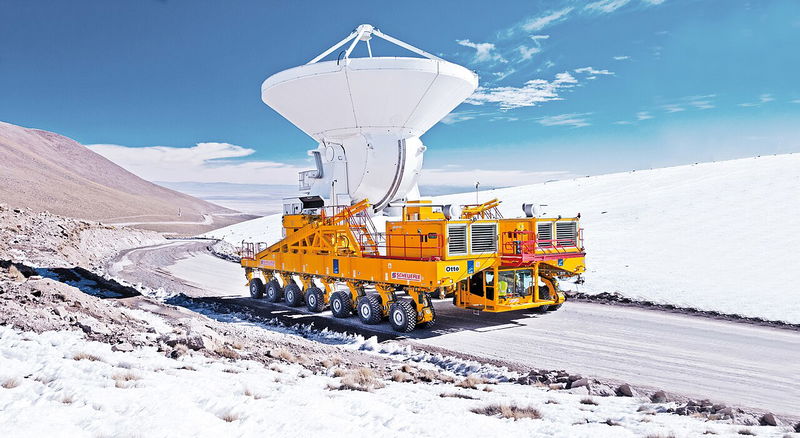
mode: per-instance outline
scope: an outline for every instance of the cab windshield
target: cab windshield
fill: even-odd
[[[533,273],[531,269],[523,269],[517,270],[498,271],[498,289],[501,296],[518,296],[518,297],[530,295],[533,293],[534,288],[533,277]]]

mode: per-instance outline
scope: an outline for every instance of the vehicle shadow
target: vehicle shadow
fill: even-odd
[[[369,337],[375,336],[380,341],[391,339],[427,339],[445,335],[468,331],[479,333],[522,328],[538,318],[548,317],[548,313],[542,313],[527,311],[496,313],[476,312],[455,307],[446,299],[433,303],[437,313],[436,323],[430,327],[420,327],[409,333],[394,332],[386,318],[380,324],[370,325],[363,324],[356,315],[346,318],[336,318],[328,311],[314,313],[303,307],[291,307],[282,303],[272,303],[265,300],[239,296],[222,296],[195,298],[183,297],[177,300],[167,300],[169,304],[186,305],[185,300],[188,299],[195,303],[203,303],[214,307],[216,312],[238,312],[245,316],[250,315],[262,320],[276,320],[287,326],[304,325],[312,325],[315,330],[325,329]]]

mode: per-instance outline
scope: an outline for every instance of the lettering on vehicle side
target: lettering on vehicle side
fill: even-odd
[[[420,274],[414,273],[392,272],[390,277],[394,280],[414,281],[417,282],[422,281],[422,277]]]
[[[275,267],[276,263],[274,260],[261,260],[260,263],[261,266],[266,267]]]
[[[452,266],[446,266],[445,268],[445,272],[459,272],[460,270],[460,266],[456,265]]]

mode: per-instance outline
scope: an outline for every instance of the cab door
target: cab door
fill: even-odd
[[[493,306],[495,297],[496,269],[489,269],[478,273],[461,283],[459,285],[454,302],[458,307],[467,308],[477,310],[482,310],[487,306]]]

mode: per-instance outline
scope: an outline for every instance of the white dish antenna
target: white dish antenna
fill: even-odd
[[[301,190],[328,198],[330,203],[342,203],[348,196],[353,202],[368,198],[378,211],[391,201],[418,197],[417,181],[425,148],[419,137],[467,98],[477,88],[478,76],[464,67],[451,63],[388,35],[368,24],[360,26],[348,36],[304,65],[274,74],[262,83],[262,100],[303,131],[319,142],[319,148],[310,152],[315,158],[317,170],[301,173]],[[370,41],[374,35],[422,57],[373,57]],[[366,44],[369,57],[350,58],[359,42]],[[342,48],[336,61],[319,61]]]

